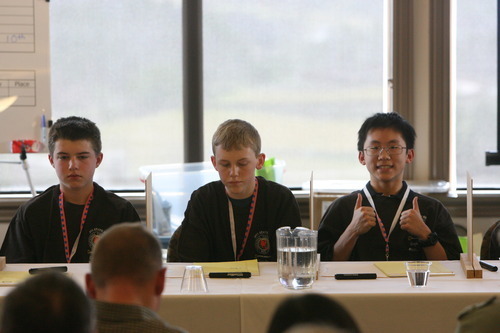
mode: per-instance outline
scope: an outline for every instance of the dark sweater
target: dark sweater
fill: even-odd
[[[233,261],[234,257],[230,226],[228,198],[223,184],[220,180],[207,184],[194,191],[188,204],[182,224],[182,230],[179,240],[178,251],[180,260],[186,262]],[[295,198],[289,189],[276,183],[268,181],[258,176],[259,186],[253,222],[250,231],[246,246],[240,260],[258,259],[260,261],[276,261],[276,229],[283,226],[289,226],[293,228],[301,225],[300,213]],[[233,203],[236,219],[235,224],[238,252],[241,245],[250,206],[243,208],[244,212]]]
[[[0,253],[10,263],[61,263],[66,262],[58,202],[60,191],[58,184],[49,188],[39,195],[22,205],[18,210],[9,225]],[[87,218],[82,232],[77,250],[71,262],[76,263],[89,262],[91,252],[94,244],[105,230],[114,224],[122,222],[135,222],[141,220],[131,203],[94,183],[94,197],[90,205]],[[66,211],[67,225],[70,242],[70,250],[79,231],[80,226],[81,214],[75,214],[78,208],[65,205],[66,209],[74,213]]]

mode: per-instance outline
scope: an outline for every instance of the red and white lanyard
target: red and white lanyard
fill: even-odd
[[[377,221],[383,237],[386,244],[385,248],[385,252],[386,260],[389,261],[389,239],[390,235],[394,229],[397,224],[402,211],[409,194],[410,188],[408,186],[404,194],[397,211],[395,215],[390,228],[389,233],[387,233],[386,229],[376,210],[374,202],[372,197],[366,186],[363,189],[363,190],[370,204],[375,212]]]
[[[257,198],[258,190],[258,181],[255,177],[255,184],[253,193],[251,199],[250,209],[246,228],[240,252],[236,255],[237,248],[236,245],[236,238],[235,225],[234,214],[232,205],[231,200],[228,199],[229,209],[229,213],[231,232],[233,250],[235,261],[239,260],[242,255],[246,245],[252,224],[254,215]]]
[[[66,220],[64,208],[64,203],[63,192],[59,196],[59,206],[61,223],[65,254],[66,259],[67,263],[70,263],[78,247],[79,242],[82,231],[87,218],[88,211],[90,206],[90,204],[93,198],[93,191],[88,197],[82,214],[79,233],[73,245],[71,252],[71,254],[69,250],[69,240]]]

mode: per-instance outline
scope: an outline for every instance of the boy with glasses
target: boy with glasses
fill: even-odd
[[[345,261],[350,260],[371,261],[394,260],[458,260],[461,248],[451,217],[442,204],[434,199],[412,191],[403,179],[404,172],[406,165],[412,162],[415,156],[414,145],[416,134],[414,128],[397,113],[378,113],[365,120],[358,133],[358,158],[360,163],[366,166],[370,174],[370,180],[362,190],[354,192],[333,202],[321,220],[318,235],[319,250],[323,260],[332,260]]]

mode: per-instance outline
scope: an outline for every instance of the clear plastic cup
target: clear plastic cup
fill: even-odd
[[[204,293],[208,292],[208,289],[202,266],[190,265],[185,267],[185,268],[181,285],[181,293]]]
[[[432,263],[428,261],[410,261],[406,263],[406,271],[409,283],[411,287],[417,287],[415,288],[426,287],[430,273],[430,266]]]

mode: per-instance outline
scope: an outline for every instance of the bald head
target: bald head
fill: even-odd
[[[153,234],[145,229],[140,223],[120,223],[106,230],[95,246],[91,258],[91,275],[97,288],[104,288],[109,283],[115,279],[127,279],[138,286],[155,278],[157,272],[162,269],[162,255],[160,243]]]

